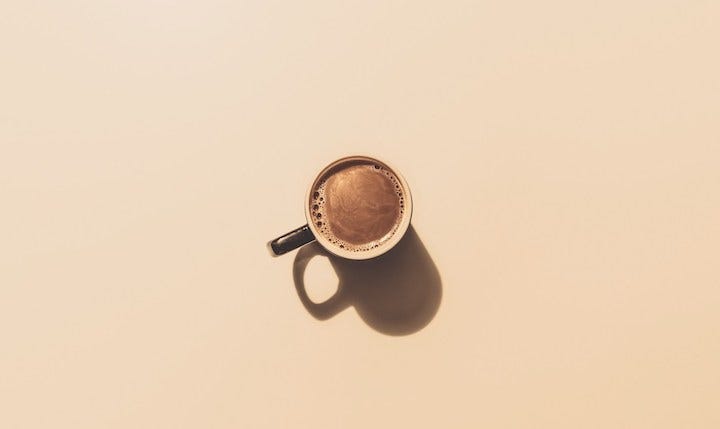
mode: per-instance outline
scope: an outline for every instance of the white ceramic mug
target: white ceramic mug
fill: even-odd
[[[412,199],[408,184],[398,171],[383,161],[367,156],[348,156],[332,162],[318,174],[308,189],[304,202],[304,210],[307,224],[271,241],[268,246],[272,256],[278,256],[315,241],[331,253],[344,258],[358,260],[374,258],[390,250],[400,241],[409,227],[412,213]]]

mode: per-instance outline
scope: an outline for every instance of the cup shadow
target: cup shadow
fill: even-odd
[[[367,325],[379,332],[396,336],[412,334],[424,328],[436,315],[442,299],[442,285],[440,275],[437,268],[414,228],[410,226],[402,240],[392,249],[383,255],[369,260],[358,261],[341,258],[331,254],[315,242],[301,248],[296,255],[293,265],[293,278],[298,295],[303,305],[312,316],[319,320],[326,320],[351,306],[355,308],[358,314]],[[337,292],[324,302],[318,303],[312,301],[306,292],[304,276],[307,265],[314,256],[323,256],[328,258],[338,278]]]

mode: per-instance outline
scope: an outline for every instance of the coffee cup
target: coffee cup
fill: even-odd
[[[412,212],[412,199],[408,185],[400,173],[385,162],[368,156],[350,156],[336,160],[321,170],[308,189],[304,202],[304,210],[307,224],[285,234],[271,241],[268,245],[271,255],[278,256],[315,241],[332,254],[348,259],[361,260],[374,258],[392,249],[402,238],[409,228]]]

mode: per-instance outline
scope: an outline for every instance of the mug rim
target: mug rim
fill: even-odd
[[[410,189],[405,179],[394,166],[373,156],[365,155],[352,155],[340,158],[330,163],[317,174],[310,184],[306,193],[304,201],[304,210],[307,224],[319,244],[330,253],[343,258],[355,260],[362,260],[371,259],[387,252],[393,248],[404,236],[410,226],[413,208],[413,203]],[[319,178],[331,169],[342,163],[347,162],[354,159],[367,160],[380,163],[389,169],[399,181],[406,195],[404,205],[404,214],[395,232],[389,239],[389,240],[376,248],[360,252],[353,251],[342,248],[334,244],[321,233],[313,221],[309,203],[311,194]]]

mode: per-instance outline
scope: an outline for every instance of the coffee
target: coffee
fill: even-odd
[[[313,184],[308,202],[313,223],[323,236],[338,247],[356,252],[368,251],[378,247],[389,240],[397,231],[405,213],[405,192],[400,181],[390,168],[375,160],[359,157],[349,159],[328,169]]]

